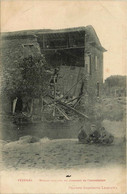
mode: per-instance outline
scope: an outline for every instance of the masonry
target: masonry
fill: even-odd
[[[24,34],[15,32],[13,33],[2,33],[1,49],[2,61],[2,85],[4,86],[5,83],[4,82],[5,78],[9,83],[11,82],[10,77],[12,74],[16,77],[15,82],[15,83],[12,83],[14,87],[15,86],[16,82],[19,78],[20,80],[21,75],[20,71],[16,68],[18,63],[20,63],[23,59],[28,57],[30,55],[34,57],[37,57],[41,55],[40,50],[39,44],[37,43],[37,39],[35,35],[27,34],[28,35]],[[9,88],[4,88],[4,90],[2,94],[2,106],[1,110],[2,110],[7,113],[12,111],[12,102],[16,95],[17,95],[15,90],[12,91],[12,95],[10,96],[5,95],[5,90]]]
[[[41,52],[46,54],[47,59],[48,63],[55,67],[57,66],[61,68],[59,72],[61,79],[59,79],[59,83],[62,88],[62,93],[66,93],[72,86],[72,85],[80,80],[83,76],[83,74],[86,79],[87,85],[87,91],[89,94],[92,90],[94,93],[94,95],[98,95],[98,97],[101,93],[101,89],[103,82],[103,52],[107,51],[102,47],[102,46],[97,36],[95,31],[92,26],[89,26],[85,27],[73,28],[61,30],[52,30],[45,32],[39,32],[37,36],[37,39],[41,49]],[[80,90],[82,83],[82,81],[81,81],[71,90],[70,95],[79,95]],[[64,83],[63,85],[61,84]]]
[[[26,58],[30,56],[37,57],[44,54],[46,61],[47,65],[53,69],[58,69],[58,73],[56,87],[56,94],[59,93],[63,96],[65,96],[66,100],[75,99],[82,96],[81,100],[82,104],[85,102],[86,96],[92,96],[99,97],[101,94],[101,90],[103,83],[103,54],[106,50],[102,46],[96,33],[92,26],[88,26],[84,27],[72,28],[67,29],[55,30],[32,30],[6,33],[2,33],[2,57],[3,75],[5,75],[8,68],[12,68],[15,72],[15,66],[21,59]],[[9,99],[7,104],[6,102],[4,109],[9,110],[11,105]],[[20,77],[20,71],[18,75]]]

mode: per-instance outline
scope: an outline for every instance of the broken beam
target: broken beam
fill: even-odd
[[[56,106],[56,109],[68,120],[70,120],[66,114],[59,108]]]
[[[58,101],[56,102],[68,108],[79,115],[84,117],[88,119],[89,119],[89,117],[81,112],[77,110],[66,104],[60,101]]]
[[[73,108],[65,103],[60,101],[61,100],[57,100],[57,103],[62,105],[66,107],[67,108],[68,108],[79,115],[88,119],[89,119],[89,117],[81,112]],[[54,98],[50,95],[47,95],[51,98]]]

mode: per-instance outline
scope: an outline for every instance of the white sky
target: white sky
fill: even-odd
[[[122,75],[126,75],[127,37],[127,1],[92,1],[65,0],[64,1],[60,0],[59,1],[51,0],[53,1],[33,0],[16,0],[3,0],[1,3],[1,31],[15,31],[31,29],[45,29],[43,28],[54,29],[91,25],[93,26],[101,42],[103,47],[108,51],[104,53],[104,78],[108,77],[108,76],[117,74]]]

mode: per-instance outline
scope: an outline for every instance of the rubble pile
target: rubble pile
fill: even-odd
[[[64,98],[62,94],[61,95],[59,91],[58,94],[56,92],[56,100],[54,101],[53,97],[50,95],[44,99],[43,100],[43,112],[44,116],[48,119],[54,119],[55,116],[55,119],[60,120],[72,120],[72,118],[77,118],[77,114],[75,114],[76,109],[74,109],[75,99],[74,97],[68,98]],[[79,113],[80,115],[80,112]]]
[[[90,144],[94,144],[92,143],[99,144],[109,144],[113,143],[114,139],[114,136],[108,132],[106,130],[104,127],[99,128],[101,129],[96,129],[96,126],[92,125],[90,129],[89,130],[85,130],[83,126],[81,128],[79,132],[78,137],[79,143]]]
[[[83,80],[83,76],[79,78],[78,79],[73,85],[69,86],[66,91],[63,89],[61,89],[61,85],[59,82],[60,77],[61,79],[61,75],[59,72],[59,68],[57,68],[52,70],[53,69],[48,70],[47,74],[50,74],[50,78],[47,85],[44,93],[38,99],[36,98],[31,100],[27,99],[26,101],[21,99],[22,103],[21,110],[16,111],[16,108],[18,104],[19,97],[16,97],[18,98],[13,100],[13,105],[15,100],[16,100],[13,113],[14,119],[14,123],[18,124],[19,123],[28,122],[49,121],[56,121],[63,120],[61,121],[68,120],[72,120],[79,117],[79,116],[85,118],[83,119],[88,119],[88,116],[83,113],[78,107],[80,107],[82,103],[82,98],[84,94],[82,88]],[[77,88],[78,88],[78,92],[75,92]]]
[[[52,74],[51,78],[47,87],[47,92],[45,96],[43,98],[42,96],[43,106],[43,116],[51,120],[72,120],[73,118],[77,118],[79,115],[83,117],[87,118],[87,116],[83,114],[83,113],[76,109],[80,102],[82,96],[81,92],[76,96],[72,95],[71,92],[77,84],[79,81],[70,88],[67,92],[63,93],[63,92],[60,87],[58,82],[59,76],[58,71],[59,73],[59,69],[55,69],[53,74]],[[81,82],[81,79],[80,80]]]

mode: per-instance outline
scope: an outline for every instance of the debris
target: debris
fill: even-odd
[[[57,101],[58,103],[66,107],[79,115],[84,117],[85,118],[89,119],[89,117],[81,112],[70,106],[63,102],[59,101]]]
[[[25,136],[19,138],[20,143],[34,143],[39,141],[39,138],[32,136],[29,135]]]
[[[79,142],[82,143],[87,143],[91,144],[92,143],[105,144],[109,144],[113,143],[114,139],[114,136],[106,131],[104,127],[100,128],[99,130],[95,128],[97,127],[93,126],[95,127],[91,126],[91,127],[89,131],[90,131],[88,135],[83,128],[83,126],[82,126],[80,131],[78,135]]]
[[[59,108],[57,107],[59,106],[55,106],[58,111],[68,120],[70,120],[66,114],[67,113],[65,113]]]

